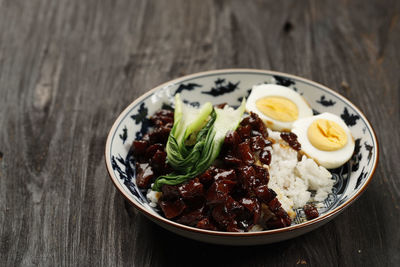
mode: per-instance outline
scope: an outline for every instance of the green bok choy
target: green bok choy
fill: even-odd
[[[171,173],[157,178],[153,186],[153,190],[160,191],[163,184],[172,185],[177,185],[198,175],[207,170],[218,156],[228,131],[235,130],[238,126],[245,109],[245,101],[244,98],[239,108],[235,110],[231,107],[219,108],[214,108],[210,102],[206,103],[199,109],[186,105],[180,100],[180,94],[176,94],[175,99],[174,124],[168,139],[166,149],[168,162],[175,171]]]

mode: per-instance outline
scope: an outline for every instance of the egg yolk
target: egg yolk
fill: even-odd
[[[312,145],[318,149],[326,151],[334,151],[339,149],[345,146],[347,142],[347,134],[340,125],[333,121],[325,119],[318,119],[313,122],[308,129],[308,138]]]
[[[272,96],[268,97],[262,98],[256,101],[256,107],[264,114],[269,117],[278,121],[286,122],[290,122],[294,121],[298,119],[298,109],[297,105],[290,100],[286,98],[277,96]]]

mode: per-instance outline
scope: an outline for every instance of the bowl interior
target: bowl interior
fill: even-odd
[[[122,112],[112,128],[108,137],[106,149],[106,162],[112,179],[121,186],[118,187],[130,201],[155,217],[163,218],[155,209],[150,206],[146,198],[146,192],[139,190],[135,183],[135,170],[132,157],[129,150],[133,140],[140,138],[147,132],[150,126],[149,117],[159,109],[173,105],[173,97],[176,93],[180,93],[184,102],[194,106],[198,106],[205,102],[209,101],[214,104],[227,103],[232,106],[239,105],[243,97],[247,97],[253,85],[264,83],[278,84],[288,87],[301,94],[311,106],[315,114],[326,112],[331,112],[341,117],[349,127],[355,140],[356,148],[352,159],[342,167],[331,171],[335,180],[333,191],[324,202],[319,211],[322,216],[342,207],[351,199],[364,189],[371,177],[377,162],[377,142],[372,128],[362,113],[351,103],[343,97],[329,89],[316,83],[294,76],[277,72],[250,70],[221,70],[190,75],[167,83],[152,90],[135,101]],[[300,224],[306,220],[302,209],[298,209],[294,224]]]

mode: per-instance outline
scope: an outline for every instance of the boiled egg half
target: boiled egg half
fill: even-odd
[[[308,104],[300,94],[287,87],[273,84],[254,85],[248,99],[246,105],[246,111],[256,113],[264,122],[267,126],[273,130],[278,131],[288,130],[289,132],[292,128],[292,124],[299,119],[312,116],[313,114],[312,110]]]
[[[331,113],[323,113],[319,115],[300,119],[293,123],[292,132],[296,134],[298,142],[301,144],[301,150],[309,157],[313,158],[320,165],[328,169],[336,168],[342,165],[350,159],[354,151],[355,143],[350,131],[348,127],[341,118]]]

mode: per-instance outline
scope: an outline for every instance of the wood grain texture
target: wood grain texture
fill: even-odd
[[[395,0],[289,1],[203,1],[59,0],[0,0],[0,266],[198,266],[218,265],[223,266],[394,266],[400,262],[400,182],[399,178],[400,116],[400,2]],[[185,74],[212,69],[234,67],[260,68],[286,72],[314,80],[336,90],[361,108],[376,130],[380,145],[380,162],[372,182],[361,198],[330,223],[304,236],[273,245],[238,248],[204,244],[182,238],[159,228],[130,206],[116,190],[108,177],[104,162],[103,153],[107,133],[119,113],[133,100],[156,85]]]

